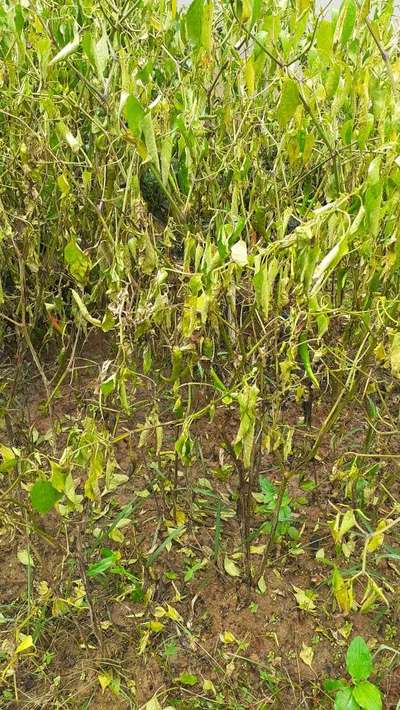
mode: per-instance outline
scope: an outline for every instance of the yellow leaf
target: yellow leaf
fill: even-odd
[[[266,591],[266,584],[264,576],[261,576],[257,584],[259,590],[263,595]]]
[[[229,631],[224,631],[224,632],[220,634],[220,639],[222,643],[227,644],[235,643],[236,639],[234,635]]]
[[[15,653],[18,654],[23,652],[32,647],[33,647],[33,639],[31,635],[25,635],[21,633],[20,636],[20,642],[17,647]]]
[[[375,347],[374,352],[375,356],[377,360],[383,361],[386,359],[386,355],[384,347],[382,342],[381,342]]]
[[[305,591],[293,585],[292,586],[295,591],[294,595],[298,604],[299,608],[312,613],[314,612],[316,607],[314,601],[315,595],[316,594],[309,590]]]
[[[250,554],[253,554],[258,555],[263,554],[264,551],[266,547],[266,545],[252,545],[250,548]]]
[[[98,675],[98,679],[103,692],[110,685],[112,681],[112,677],[111,674],[106,672],[107,673],[100,674]]]
[[[149,621],[147,625],[150,630],[156,633],[158,633],[164,629],[164,624],[160,622],[156,621]]]
[[[178,509],[177,508],[175,517],[177,526],[181,526],[184,525],[186,523],[187,517],[183,510]]]
[[[174,608],[168,604],[167,605],[168,610],[167,612],[167,616],[172,620],[176,622],[181,622],[183,621],[182,617],[175,608]]]
[[[144,710],[162,710],[161,706],[156,696],[155,696],[149,700],[144,707]]]

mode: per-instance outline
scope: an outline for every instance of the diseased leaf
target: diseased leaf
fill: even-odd
[[[314,656],[314,649],[311,647],[303,643],[302,648],[302,649],[299,654],[299,656],[303,662],[311,668],[312,667],[312,663]]]
[[[240,240],[232,246],[231,252],[231,256],[233,261],[240,266],[246,266],[248,262],[247,251],[247,246],[245,240]]]

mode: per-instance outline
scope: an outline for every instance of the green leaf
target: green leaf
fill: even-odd
[[[125,117],[128,123],[129,130],[132,132],[135,137],[140,138],[142,133],[144,117],[145,117],[145,112],[141,104],[135,96],[129,95],[125,103],[124,107],[124,111]]]
[[[348,0],[347,4],[344,10],[342,30],[341,34],[340,41],[342,45],[346,44],[352,35],[356,19],[357,12],[357,8],[356,3],[352,0]]]
[[[373,668],[373,661],[371,653],[365,641],[361,636],[357,636],[352,641],[348,649],[346,657],[346,667],[354,682],[365,680],[371,675]]]
[[[114,567],[117,560],[116,555],[112,554],[112,555],[105,557],[101,560],[88,566],[87,571],[87,575],[90,577],[94,577],[104,573],[112,567]]]
[[[192,43],[195,47],[199,47],[202,42],[202,32],[203,16],[204,0],[193,0],[187,11],[186,18],[186,25],[189,38]]]
[[[353,691],[353,695],[359,706],[365,710],[381,710],[382,704],[381,693],[377,686],[365,680],[358,684],[356,686]]]
[[[284,128],[293,116],[300,103],[300,99],[297,84],[293,79],[287,79],[283,86],[280,99],[277,110],[277,117],[281,128]]]
[[[346,689],[347,688],[347,684],[344,680],[340,679],[326,679],[323,683],[323,689],[327,692],[331,692],[339,690]]]
[[[351,688],[347,688],[338,691],[335,699],[334,710],[359,710],[359,706],[353,697]]]
[[[308,377],[312,382],[316,388],[319,388],[319,382],[314,374],[312,369],[309,351],[308,345],[307,338],[304,332],[302,332],[299,339],[298,351],[300,358],[304,366],[305,371]]]
[[[46,513],[52,509],[57,502],[63,495],[55,489],[49,481],[38,480],[31,489],[30,496],[32,507],[38,512],[42,514]]]
[[[71,274],[79,283],[84,284],[86,276],[91,267],[91,263],[88,257],[81,249],[75,240],[76,239],[71,239],[64,248],[64,260],[68,267]]]
[[[184,685],[189,686],[193,686],[197,684],[198,680],[197,676],[191,674],[187,672],[182,672],[176,680],[181,684]]]

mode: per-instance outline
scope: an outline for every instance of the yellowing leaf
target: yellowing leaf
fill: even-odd
[[[387,521],[381,520],[378,525],[374,533],[371,534],[367,544],[367,548],[370,553],[374,551],[383,544],[384,538],[384,534],[379,532],[381,530],[385,528],[387,524]]]
[[[224,562],[224,568],[227,574],[233,577],[238,577],[242,574],[239,568],[235,563],[235,562],[226,556],[225,555]]]
[[[20,634],[20,642],[17,647],[15,653],[18,654],[23,652],[32,647],[33,647],[33,639],[31,635],[28,635]]]
[[[299,654],[300,657],[303,662],[311,668],[313,659],[314,657],[314,649],[311,647],[303,643],[302,645],[302,649]]]
[[[231,644],[236,642],[236,639],[234,635],[229,631],[224,631],[224,632],[220,634],[220,639],[222,643],[227,644]]]
[[[91,267],[91,263],[89,258],[80,248],[75,239],[71,239],[64,248],[64,259],[72,276],[80,283],[84,283],[86,275]]]
[[[203,684],[203,691],[207,693],[210,692],[214,694],[215,697],[216,693],[217,695],[215,687],[212,681],[208,679],[204,679]]]
[[[292,584],[294,591],[295,589],[294,595],[298,604],[299,608],[305,611],[312,613],[315,611],[316,607],[314,601],[315,593],[310,590],[303,590],[293,585]]]
[[[332,577],[332,586],[334,595],[340,608],[344,614],[348,614],[352,608],[353,602],[352,580],[344,580],[339,570],[335,567]]]
[[[112,681],[112,677],[111,673],[105,672],[107,673],[99,674],[98,676],[98,680],[102,689],[103,692],[110,685]]]
[[[167,605],[168,610],[167,612],[167,616],[172,620],[176,622],[181,622],[183,621],[182,617],[177,610],[168,604]]]
[[[390,361],[392,373],[395,377],[400,377],[400,332],[396,332],[394,336],[391,344],[390,353]]]
[[[158,633],[163,630],[165,625],[161,622],[155,621],[151,621],[147,623],[148,628],[152,631],[156,633]]]
[[[283,86],[277,110],[278,122],[283,129],[293,116],[300,102],[300,98],[297,83],[292,79],[287,79]]]
[[[34,567],[34,563],[30,554],[27,549],[18,550],[17,557],[20,563],[26,566],[29,566]]]
[[[255,86],[255,71],[253,58],[251,55],[246,62],[244,66],[244,72],[246,84],[247,92],[250,96],[254,94]]]
[[[266,591],[267,587],[266,588],[266,583],[264,577],[265,576],[261,576],[257,584],[259,590],[263,595]]]
[[[187,519],[186,515],[183,510],[177,509],[176,512],[175,516],[176,524],[179,526],[181,526],[185,524]]]

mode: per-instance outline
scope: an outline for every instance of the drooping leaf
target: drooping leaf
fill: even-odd
[[[80,43],[80,36],[78,32],[74,36],[73,40],[68,43],[51,59],[49,63],[49,67],[61,61],[69,56],[74,52],[75,52],[78,47]]]
[[[30,553],[27,548],[25,548],[20,550],[17,553],[17,558],[19,562],[25,566],[35,567],[34,562]]]

